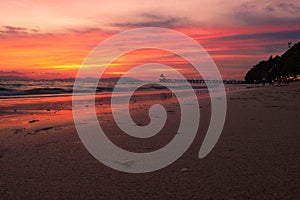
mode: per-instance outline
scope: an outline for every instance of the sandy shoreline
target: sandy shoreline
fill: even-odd
[[[210,105],[209,100],[204,98],[200,99],[201,119],[199,132],[193,144],[181,158],[171,165],[159,171],[143,174],[127,174],[110,169],[93,158],[86,150],[82,144],[76,132],[72,117],[71,104],[57,101],[53,102],[44,102],[31,107],[2,108],[0,139],[0,199],[133,199],[299,199],[300,195],[300,147],[299,143],[300,139],[300,83],[293,83],[288,86],[268,86],[228,94],[228,110],[225,126],[219,141],[211,153],[205,159],[198,159],[198,153],[209,122],[209,115]],[[111,132],[110,137],[113,142],[125,149],[140,152],[150,151],[161,148],[167,141],[171,140],[177,127],[174,122],[178,121],[178,107],[175,100],[164,101],[168,112],[168,118],[167,125],[161,133],[146,141],[142,141],[128,137],[115,127],[109,111],[105,106],[99,107],[99,118],[104,129]],[[147,113],[149,104],[137,101],[132,113],[133,119],[142,125],[148,123]]]

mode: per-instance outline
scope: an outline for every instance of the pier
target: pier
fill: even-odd
[[[167,79],[162,73],[160,76],[160,82],[169,83],[186,83],[203,84],[222,84],[220,83],[227,84],[241,84],[245,82],[241,80],[213,80],[195,79]]]

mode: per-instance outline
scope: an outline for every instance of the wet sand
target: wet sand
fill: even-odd
[[[1,99],[0,140],[0,199],[300,199],[300,143],[300,83],[293,83],[288,86],[267,86],[228,94],[228,108],[225,126],[221,136],[217,144],[209,155],[203,159],[198,159],[198,153],[209,123],[210,109],[209,99],[203,98],[199,99],[201,114],[200,128],[192,145],[184,155],[174,163],[167,167],[158,171],[142,174],[129,174],[116,171],[105,166],[91,156],[83,146],[78,136],[73,122],[70,98],[65,96],[58,99],[34,100],[28,101],[20,99],[14,105]],[[173,99],[156,100],[166,106],[168,117],[168,121],[162,132],[150,139],[140,140],[129,137],[124,134],[115,126],[109,107],[103,101],[97,104],[98,117],[103,128],[114,143],[125,149],[138,152],[146,152],[161,148],[172,139],[178,127],[179,111],[177,102]],[[135,100],[130,113],[139,126],[149,123],[147,113],[151,102]]]

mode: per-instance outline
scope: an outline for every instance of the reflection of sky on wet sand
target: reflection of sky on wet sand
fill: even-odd
[[[65,124],[73,124],[72,107],[72,95],[40,95],[38,96],[32,95],[30,96],[6,97],[1,98],[0,113],[0,127],[5,128],[14,127],[15,129],[27,127],[28,129],[41,127],[58,127]],[[165,105],[178,102],[176,96],[170,90],[153,90],[151,91],[136,91],[130,100],[130,109],[135,109],[145,105],[146,111],[152,104],[160,104]],[[95,107],[98,118],[101,117],[105,122],[105,117],[111,117],[111,93],[97,93],[95,96]],[[84,102],[94,96],[81,95],[77,100],[81,101],[80,108],[82,113],[91,112],[90,110]],[[207,89],[194,89],[195,92],[199,98],[205,98],[209,96]],[[122,98],[128,94],[125,91],[116,95],[117,98]],[[230,91],[237,91],[241,89],[241,87],[234,88],[230,88]],[[32,123],[28,123],[32,120],[38,120],[38,122]],[[185,96],[187,102],[190,96]],[[218,94],[217,89],[213,96]],[[184,94],[184,90],[180,91]]]

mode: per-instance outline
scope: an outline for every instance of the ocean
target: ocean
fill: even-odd
[[[0,81],[0,97],[20,96],[45,95],[72,94],[73,90],[74,80],[34,80],[34,81],[30,80],[31,81]],[[147,91],[151,90],[162,91],[166,90],[166,88],[159,85],[159,81],[156,85],[148,85],[144,82],[129,82],[131,83],[122,84],[121,86],[124,91],[130,90],[135,87],[140,87],[139,91]],[[97,87],[96,90],[97,93],[112,92],[116,83],[117,82],[112,81],[110,82],[106,81],[104,82],[100,82]],[[89,91],[93,88],[93,82],[89,81],[82,81],[82,89],[76,91],[82,92],[83,94]],[[225,86],[227,90],[231,90],[242,89],[248,86],[244,84],[226,84]],[[191,84],[195,90],[207,90],[206,84]],[[181,85],[173,83],[172,87],[176,87],[180,90]]]

